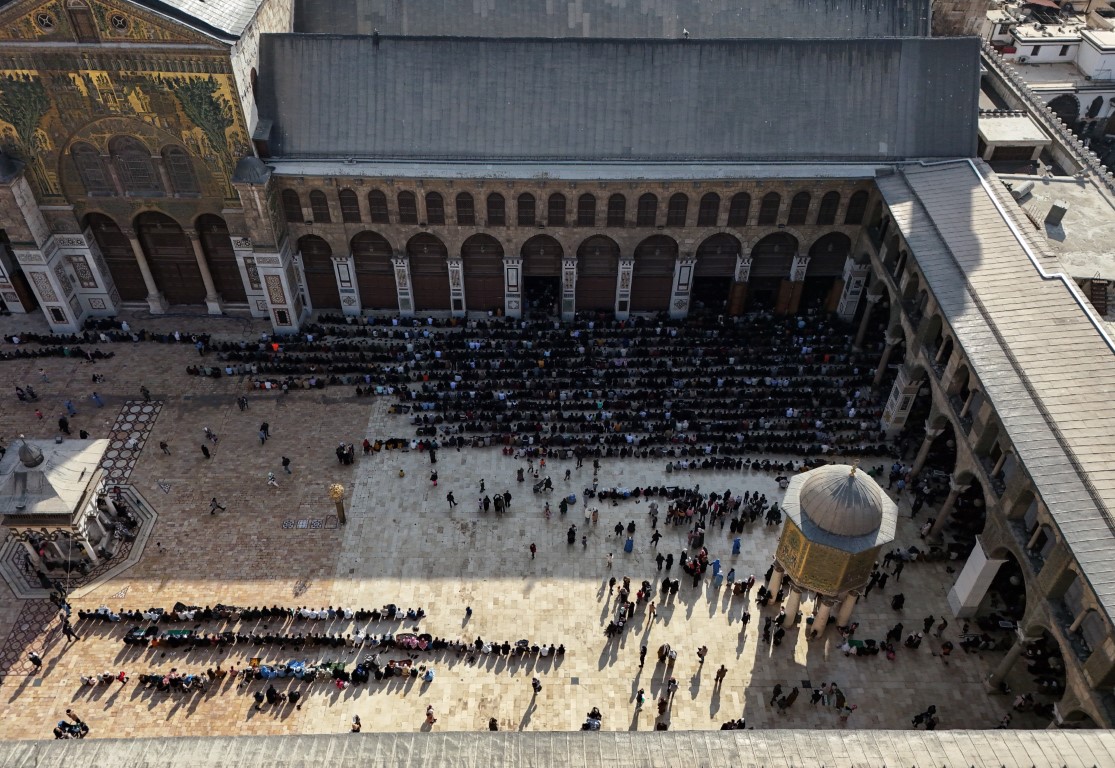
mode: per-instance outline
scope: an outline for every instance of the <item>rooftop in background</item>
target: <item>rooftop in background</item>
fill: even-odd
[[[43,462],[32,467],[26,466],[21,460],[21,454],[26,452],[19,443],[13,443],[0,462],[0,516],[9,524],[16,519],[22,524],[26,521],[37,526],[69,525],[74,513],[94,478],[109,440],[64,440],[58,444],[51,440],[29,440],[24,441],[32,450],[37,449],[42,452]]]
[[[972,38],[847,40],[526,40],[262,35],[260,53],[259,116],[274,121],[269,147],[274,158],[342,158],[423,160],[807,161],[817,159],[836,162],[973,156],[975,150],[978,92],[979,40]],[[740,82],[763,83],[763,88],[739,88]],[[362,72],[359,78],[337,77],[338,72]]]
[[[785,2],[734,2],[727,0],[584,0],[556,3],[551,0],[487,0],[483,2],[462,2],[458,0],[424,0],[415,4],[389,0],[298,0],[295,7],[294,32],[371,35],[375,28],[383,35],[468,37],[617,38],[677,39],[687,30],[693,39],[755,38],[798,38],[929,37],[931,0],[789,0]],[[201,0],[177,0],[195,3]]]
[[[1089,279],[1097,276],[1106,280],[1115,280],[1115,200],[1091,180],[1060,176],[1046,177],[1023,175],[999,175],[1000,179],[1018,189],[1028,182],[1033,182],[1033,189],[1020,202],[1032,226],[1031,232],[1040,237],[1048,248],[1057,255],[1066,272],[1077,279]],[[1059,226],[1044,224],[1045,216],[1055,202],[1066,202],[1068,210]]]
[[[264,0],[126,0],[132,4],[145,8],[153,12],[176,20],[198,30],[229,42],[237,40],[252,19]],[[9,5],[16,0],[0,0],[0,8]]]

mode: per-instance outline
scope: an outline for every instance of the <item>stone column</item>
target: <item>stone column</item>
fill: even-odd
[[[827,628],[828,621],[834,601],[828,598],[824,598],[818,597],[819,603],[819,608],[814,618],[813,627],[813,633],[819,636],[824,634]]]
[[[220,297],[217,293],[200,238],[200,233],[193,229],[187,229],[186,233],[189,239],[199,268],[206,293],[205,300],[209,315],[215,315],[223,314]]]
[[[749,256],[745,256],[741,253],[737,255],[736,267],[732,285],[730,290],[728,312],[729,316],[738,316],[744,313],[746,305],[750,270],[752,265],[752,260]]]
[[[159,291],[152,274],[141,244],[134,229],[130,228],[122,228],[121,232],[128,238],[146,287],[148,291],[147,301],[149,305],[149,311],[153,314],[165,314],[168,307],[167,301]]]
[[[99,563],[101,559],[97,554],[94,547],[92,545],[84,536],[74,536],[75,540],[79,543],[94,564]]]
[[[1012,669],[1014,664],[1025,649],[1028,643],[1028,639],[1019,631],[1019,637],[1009,650],[1005,656],[988,678],[987,683],[990,688],[998,688]]]
[[[877,387],[881,382],[888,365],[890,357],[894,349],[902,339],[902,336],[888,331],[885,338],[885,348],[882,354],[873,379],[872,386]]]
[[[670,318],[675,319],[680,319],[687,316],[690,303],[690,296],[693,280],[696,258],[693,253],[681,253],[677,258],[675,265],[673,284],[669,308]]]
[[[467,312],[466,298],[463,283],[463,262],[460,255],[448,257],[447,264],[449,274],[451,313],[453,317],[465,317]]]
[[[1002,470],[1008,457],[1010,452],[1006,450],[1003,450],[1000,456],[991,470],[991,477],[994,478],[998,476]]]
[[[970,408],[976,393],[976,389],[970,390],[968,395],[959,414],[960,418],[965,418],[968,414]]]
[[[337,282],[342,311],[345,316],[359,317],[362,313],[362,306],[357,283],[355,277],[355,261],[353,255],[350,253],[346,255],[332,255],[331,260],[334,271],[334,275]]]
[[[619,262],[619,269],[617,277],[617,287],[615,307],[615,319],[624,320],[630,316],[630,302],[633,274],[634,258],[630,256],[621,256]]]
[[[395,273],[395,277],[400,317],[413,317],[415,313],[413,295],[409,265],[409,259],[404,252],[396,252],[392,259]]]
[[[866,334],[874,307],[882,298],[882,294],[874,294],[868,293],[866,297],[866,305],[854,341],[855,348],[861,348]]]
[[[843,285],[840,299],[837,308],[837,314],[846,321],[852,320],[859,304],[870,269],[869,264],[858,264],[853,257],[849,255],[846,260],[843,272]]]
[[[799,311],[804,282],[810,258],[808,255],[796,254],[793,259],[790,276],[790,290],[785,311],[789,315],[795,314]]]
[[[776,563],[767,589],[774,595],[776,595],[781,585],[784,574],[784,571],[782,567]]]
[[[953,476],[950,480],[949,486],[950,490],[948,496],[938,511],[936,519],[929,533],[930,538],[938,536],[945,523],[949,518],[954,508],[959,495],[968,489],[971,485],[959,483]]]
[[[1042,534],[1045,532],[1043,526],[1040,522],[1036,524],[1034,532],[1030,537],[1026,545],[1026,550],[1030,552],[1034,551]]]
[[[91,529],[99,534],[98,540],[103,542],[107,536],[107,531],[100,521],[96,514],[91,514],[86,517],[86,533]]]
[[[26,540],[21,541],[33,565],[38,569],[44,569],[43,562],[35,548],[30,542]]]
[[[576,311],[576,296],[575,292],[577,277],[577,259],[573,257],[563,257],[562,262],[562,283],[561,306],[561,319],[566,322],[574,320]]]
[[[838,626],[847,626],[850,622],[854,609],[858,600],[858,595],[853,592],[849,592],[842,601],[838,613],[836,622]]]
[[[792,585],[789,590],[787,597],[783,604],[787,617],[788,622],[791,627],[795,625],[797,621],[797,613],[799,608],[802,595],[802,589],[796,585]]]
[[[503,260],[505,283],[505,316],[512,318],[520,318],[522,314],[522,271],[523,259],[519,256],[505,256]]]
[[[944,431],[944,427],[930,427],[928,420],[926,423],[926,432],[925,436],[913,463],[911,470],[911,479],[916,478],[923,468],[933,443]]]
[[[922,380],[910,381],[907,366],[901,366],[896,377],[884,408],[883,414],[880,420],[880,428],[892,437],[898,434],[904,427],[919,390],[922,384]]]

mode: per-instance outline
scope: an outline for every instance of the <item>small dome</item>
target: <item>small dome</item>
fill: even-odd
[[[24,167],[24,163],[5,152],[0,152],[0,182],[6,182],[13,179],[19,175]]]
[[[801,513],[820,528],[834,535],[849,537],[867,536],[879,531],[883,520],[883,491],[870,476],[847,465],[829,465],[809,472],[801,484],[799,500]]]
[[[30,445],[24,441],[19,448],[18,455],[20,460],[24,467],[31,468],[36,467],[42,463],[44,459],[43,452],[36,446]]]
[[[272,169],[255,156],[246,156],[239,161],[235,168],[232,181],[253,184],[262,184],[266,183],[270,176]]]

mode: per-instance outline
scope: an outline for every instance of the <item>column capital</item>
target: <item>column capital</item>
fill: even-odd
[[[119,227],[120,232],[125,236],[131,239],[137,237],[137,231],[132,227]]]
[[[950,492],[959,494],[964,492],[971,487],[971,483],[963,483],[954,478],[950,478],[949,483]]]
[[[883,297],[883,294],[879,293],[880,294],[867,293],[865,298],[868,303],[873,305],[878,303]]]
[[[200,233],[194,228],[183,228],[184,232],[191,241],[200,241]]]
[[[885,342],[887,347],[893,347],[903,341],[904,337],[900,332],[893,332],[888,330],[885,335]]]
[[[943,426],[939,427],[933,427],[927,420],[925,427],[926,439],[931,440],[935,439],[944,433],[945,429]]]

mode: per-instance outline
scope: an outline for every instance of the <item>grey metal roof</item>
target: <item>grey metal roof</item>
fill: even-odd
[[[154,739],[89,739],[81,741],[0,741],[0,763],[7,768],[70,768],[74,766],[170,768],[252,768],[281,765],[285,768],[409,767],[452,766],[459,768],[546,768],[566,765],[587,768],[640,768],[669,765],[714,766],[742,765],[769,768],[857,768],[885,766],[970,766],[974,768],[1092,768],[1115,765],[1115,734],[1107,730],[977,730],[897,731],[848,729],[839,731],[769,729],[737,731],[499,733],[375,733],[255,737],[197,737]]]
[[[187,23],[198,22],[195,26],[204,32],[216,31],[226,33],[223,37],[238,38],[253,18],[256,11],[264,0],[128,0],[128,1]]]
[[[985,392],[1017,453],[1110,621],[1115,615],[1115,531],[1111,516],[1115,494],[1115,351],[1071,279],[1045,272],[1056,260],[1035,251],[1036,244],[1024,234],[1025,221],[992,173],[984,171],[989,187],[973,165],[964,162],[931,167],[909,167],[877,184]],[[1028,257],[1024,242],[1037,260]]]
[[[782,503],[785,513],[810,541],[855,554],[885,544],[894,539],[897,520],[897,505],[866,472],[854,472],[852,465],[831,464],[797,475],[791,479]]]
[[[290,35],[261,36],[259,115],[274,120],[271,154],[284,158],[346,157],[395,159],[688,161],[692,160],[859,161],[973,156],[976,146],[979,50],[976,38],[922,39],[673,41],[384,38]]]
[[[382,34],[415,36],[518,37],[678,38],[685,28],[694,39],[809,37],[832,38],[930,36],[930,0],[787,0],[762,2],[741,0],[489,0],[470,2],[459,0],[420,0],[414,3],[397,0],[298,0],[295,7],[295,32],[341,34],[371,34],[376,27]]]

